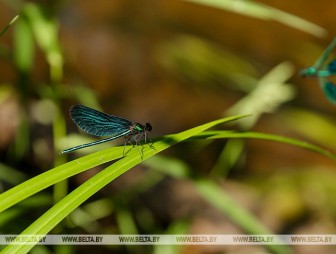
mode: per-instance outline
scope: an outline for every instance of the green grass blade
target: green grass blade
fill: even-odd
[[[253,1],[245,1],[223,0],[183,0],[186,1],[191,2],[229,11],[248,16],[255,18],[266,20],[273,20],[286,25],[300,30],[315,36],[321,37],[326,35],[327,31],[323,28],[313,23],[299,17],[272,7],[268,6],[264,4]]]
[[[303,141],[278,135],[262,133],[254,132],[245,132],[223,131],[215,131],[217,132],[212,132],[212,135],[208,137],[209,139],[230,138],[241,138],[258,139],[272,141],[284,143],[291,145],[311,151],[322,155],[330,158],[334,160],[336,160],[336,154],[333,153],[316,145]],[[206,135],[206,132],[201,134]]]
[[[222,138],[229,139],[257,139],[278,142],[283,143],[305,149],[322,155],[334,160],[336,160],[336,154],[319,146],[303,141],[278,135],[270,134],[267,133],[251,132],[225,131],[220,131],[216,130],[214,131],[205,131],[188,139],[188,141],[200,140],[209,139],[224,139]]]
[[[16,21],[19,17],[19,15],[16,15],[6,26],[0,33],[0,37],[3,36],[4,33],[8,30],[10,26],[14,24],[15,21],[16,23]]]
[[[120,158],[122,155],[123,147],[114,147],[112,148],[103,150],[98,153],[91,154],[87,156],[78,159],[54,168],[48,171],[26,181],[21,184],[16,186],[9,190],[5,192],[0,194],[0,212],[1,212],[15,204],[36,193],[56,183],[61,181],[74,175],[82,172],[91,168],[116,159]]]
[[[169,135],[162,138],[158,141],[153,143],[154,149],[146,145],[141,148],[143,154],[143,158],[140,157],[138,149],[132,149],[127,152],[126,156],[100,172],[84,183],[60,201],[22,232],[22,235],[44,235],[51,231],[55,226],[74,210],[90,197],[109,183],[116,178],[144,160],[151,157],[157,153],[171,146],[218,124],[239,119],[245,116],[237,116],[229,117],[210,122],[177,134]],[[3,251],[3,253],[26,253],[35,246],[31,245],[8,245]],[[106,161],[102,155],[106,153],[105,150],[92,154],[96,156],[89,155],[89,159],[96,161]],[[29,187],[25,183],[24,188],[17,187],[22,195],[27,188],[31,193],[32,192]],[[89,163],[85,161],[88,160],[88,155],[82,158],[74,161],[72,163],[78,164],[78,160],[81,160],[81,163]],[[66,167],[61,170],[63,171],[67,171]],[[69,170],[71,170],[68,164]]]

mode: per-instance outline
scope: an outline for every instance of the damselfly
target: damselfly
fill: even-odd
[[[127,139],[124,145],[124,149],[123,154],[125,154],[125,149],[126,143],[130,143],[135,142],[136,147],[143,136],[146,144],[147,136],[147,130],[149,132],[153,129],[149,122],[144,125],[136,122],[132,122],[123,118],[101,112],[83,105],[73,105],[70,109],[70,115],[74,123],[84,131],[92,135],[99,136],[112,136],[107,138],[84,144],[73,147],[62,151],[61,154],[72,152],[76,150],[84,148],[106,142],[116,139],[120,137],[124,137]]]
[[[328,77],[335,75],[336,75],[336,59],[333,60],[327,64],[325,64],[326,60],[328,59],[336,45],[336,37],[328,46],[324,51],[322,54],[315,63],[314,65],[305,69],[301,70],[300,74],[303,76],[308,77],[317,77],[322,88],[326,96],[331,102],[336,103],[336,86],[333,82],[328,79]]]

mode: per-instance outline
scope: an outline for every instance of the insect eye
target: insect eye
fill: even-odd
[[[152,129],[152,127],[150,123],[146,123],[145,127],[145,131],[146,130],[150,132]]]

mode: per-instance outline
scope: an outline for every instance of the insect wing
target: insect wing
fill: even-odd
[[[126,136],[130,131],[129,129],[132,124],[131,122],[125,119],[115,116],[104,113],[82,105],[73,105],[70,110],[70,115],[75,124],[80,127],[83,131],[96,136],[107,136],[116,135],[124,132]]]
[[[334,103],[336,103],[336,85],[329,81],[324,81],[326,82],[322,83],[321,82],[322,88],[326,96],[329,100],[330,101]]]
[[[328,70],[332,73],[330,74],[335,74],[336,72],[336,60],[331,61],[328,65]]]

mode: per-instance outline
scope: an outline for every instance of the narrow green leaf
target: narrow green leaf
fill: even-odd
[[[10,26],[14,24],[14,23],[19,17],[19,15],[16,15],[6,26],[0,33],[0,37],[4,35],[3,34],[7,31]]]
[[[44,214],[40,217],[25,230],[22,233],[22,235],[35,235],[33,234],[43,235],[47,234],[51,230],[61,221],[75,209],[90,197],[113,180],[136,165],[142,162],[138,149],[131,149],[126,155],[126,156],[103,170],[84,183],[72,192],[51,208]],[[141,149],[143,153],[143,160],[147,159],[167,148],[171,146],[218,124],[239,119],[245,116],[241,115],[221,119],[207,123],[180,133],[166,136],[158,141],[153,143],[154,149],[148,145],[143,146]],[[31,245],[8,245],[3,251],[3,253],[26,253],[35,246]],[[106,150],[92,154],[96,156],[89,155],[74,161],[75,165],[71,165],[78,170],[76,163],[78,166],[78,160],[89,165],[94,164],[85,161],[88,157],[93,161],[106,161],[106,158],[100,154],[106,154]],[[24,195],[24,191],[27,190],[31,193],[33,192],[26,183],[25,188],[19,187],[20,195]],[[13,188],[5,193],[6,203],[11,203],[10,199],[6,193],[10,191],[13,195]],[[75,171],[72,167],[68,169],[74,172]],[[61,171],[67,171],[65,166]],[[50,180],[45,183],[50,184],[51,180]],[[59,175],[65,177],[64,173]],[[4,197],[0,196],[0,200]]]
[[[327,31],[323,28],[313,23],[299,17],[291,14],[255,1],[219,0],[183,0],[191,2],[225,10],[260,19],[269,20],[274,20],[281,23],[286,25],[303,31],[310,34],[321,37],[326,35]]]
[[[311,151],[325,156],[330,158],[334,160],[336,160],[336,154],[331,152],[316,145],[309,143],[305,141],[302,141],[278,135],[262,133],[252,132],[240,132],[222,131],[218,131],[216,135],[212,135],[209,139],[233,138],[240,138],[247,139],[245,138],[254,139],[258,139],[279,142],[291,145]],[[214,132],[211,133],[214,134]]]
[[[17,203],[38,192],[54,184],[72,176],[79,173],[112,160],[119,159],[122,155],[123,147],[114,147],[99,152],[99,156],[95,153],[75,160],[54,168],[48,171],[28,180],[21,184],[16,186],[9,190],[5,192],[0,194],[0,212],[1,212]]]

